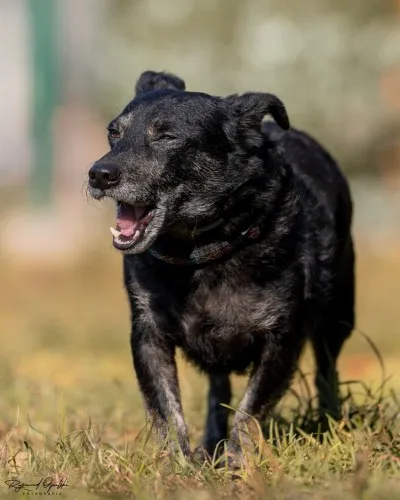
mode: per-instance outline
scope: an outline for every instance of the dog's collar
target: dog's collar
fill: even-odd
[[[223,224],[225,222],[223,218],[220,218],[206,225],[198,227],[195,227],[192,232],[192,236],[194,237],[198,235],[206,232],[216,228]]]
[[[173,265],[201,265],[219,259],[232,253],[238,249],[245,246],[253,240],[258,239],[261,233],[260,225],[252,225],[245,231],[241,232],[239,236],[230,241],[226,241],[207,244],[199,248],[195,248],[188,257],[184,258],[161,254],[153,248],[149,248],[149,253],[154,257],[160,260]]]

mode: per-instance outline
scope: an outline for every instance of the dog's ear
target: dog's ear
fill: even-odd
[[[181,91],[185,91],[185,82],[176,75],[163,72],[147,71],[142,73],[137,82],[135,88],[136,95],[145,92],[164,89],[169,89]]]
[[[287,130],[290,128],[290,122],[283,102],[276,96],[270,93],[252,92],[241,95],[232,95],[225,98],[224,100],[228,105],[231,111],[238,120],[241,129],[246,128],[260,129],[262,120],[266,115],[270,115],[282,129]]]

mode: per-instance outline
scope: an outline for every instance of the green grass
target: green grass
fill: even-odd
[[[331,433],[318,434],[312,378],[313,369],[310,354],[306,353],[302,365],[305,376],[299,376],[269,422],[254,436],[257,452],[246,456],[246,466],[234,476],[227,470],[187,462],[181,457],[172,457],[160,450],[145,422],[142,402],[133,373],[128,341],[129,323],[128,308],[121,285],[121,265],[118,256],[111,252],[105,256],[89,254],[82,263],[55,268],[21,265],[14,267],[1,265],[0,314],[2,318],[0,364],[0,495],[18,498],[18,494],[9,491],[4,481],[15,476],[29,484],[49,475],[56,481],[66,478],[68,486],[61,491],[62,498],[116,498],[204,500],[220,498],[269,499],[400,499],[400,405],[396,396],[400,383],[398,365],[400,356],[399,315],[398,307],[400,268],[398,255],[384,258],[361,256],[358,266],[359,297],[358,302],[359,324],[371,337],[382,353],[386,374],[382,373],[381,362],[360,333],[356,332],[344,351],[340,364],[342,383],[343,421],[331,423]],[[200,443],[205,415],[206,379],[179,357],[179,370],[184,409],[193,445]],[[235,376],[232,408],[236,408],[246,380]]]

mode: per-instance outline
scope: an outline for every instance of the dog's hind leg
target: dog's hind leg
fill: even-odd
[[[315,354],[317,369],[315,382],[318,391],[320,415],[323,419],[328,414],[337,420],[341,415],[340,407],[339,384],[336,366],[338,357],[345,341],[350,335],[354,325],[354,296],[355,292],[354,271],[354,250],[350,237],[344,250],[334,285],[331,303],[328,310],[322,315],[323,319],[313,333],[311,338]]]
[[[228,430],[228,418],[229,410],[221,405],[222,404],[230,405],[231,393],[231,386],[228,374],[219,374],[217,375],[210,375],[209,379],[208,408],[205,435],[203,441],[203,446],[207,453],[212,457],[215,450],[219,442],[227,438]]]

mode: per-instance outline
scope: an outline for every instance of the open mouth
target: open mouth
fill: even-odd
[[[149,225],[154,217],[155,208],[154,206],[132,205],[118,201],[117,204],[117,211],[116,228],[109,227],[113,237],[113,246],[119,250],[127,250],[135,246],[142,240],[145,235]]]

